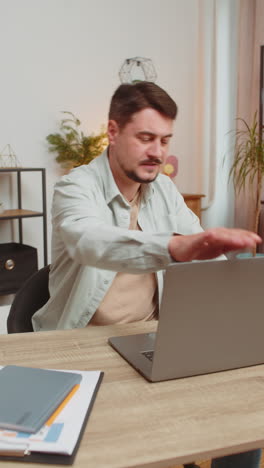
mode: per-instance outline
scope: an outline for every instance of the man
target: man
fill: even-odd
[[[121,85],[114,94],[110,106],[108,128],[109,147],[104,153],[89,164],[75,169],[56,184],[52,212],[53,217],[52,262],[50,276],[50,301],[33,316],[33,330],[62,329],[157,319],[163,281],[163,271],[171,261],[188,261],[214,258],[228,251],[252,247],[262,240],[255,234],[244,230],[217,228],[203,232],[198,219],[187,207],[172,181],[159,172],[168,154],[169,142],[173,133],[173,125],[177,112],[177,106],[166,92],[153,83],[141,82],[133,85]],[[258,452],[248,452],[248,468],[258,467],[258,463],[254,457],[260,456]],[[243,467],[240,459],[236,465],[220,465]],[[221,459],[213,466],[218,468]]]

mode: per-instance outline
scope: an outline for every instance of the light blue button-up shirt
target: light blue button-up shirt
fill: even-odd
[[[143,186],[143,195],[139,212],[138,221],[141,231],[129,230],[130,216],[130,206],[119,190],[114,180],[105,151],[102,155],[93,160],[90,164],[78,167],[62,178],[55,186],[52,211],[53,224],[52,245],[52,262],[49,281],[50,299],[33,317],[32,323],[35,330],[67,329],[85,327],[92,317],[110,286],[117,272],[136,273],[157,272],[157,281],[160,300],[163,286],[163,271],[172,260],[168,251],[168,243],[173,233],[190,234],[202,231],[198,218],[188,208],[173,182],[166,175],[159,175],[155,181]]]

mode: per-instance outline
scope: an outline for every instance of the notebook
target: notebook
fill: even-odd
[[[264,340],[263,336],[264,324],[264,257],[236,259],[224,261],[208,261],[170,264],[165,272],[164,285],[157,332],[153,333],[109,338],[109,344],[147,379],[154,382],[232,369],[264,363]]]
[[[56,372],[67,372],[79,374],[81,379],[80,384],[74,386],[73,390],[69,393],[62,403],[36,434],[0,429],[0,460],[10,461],[13,460],[28,463],[38,463],[62,465],[69,465],[73,464],[90,414],[92,410],[96,397],[104,375],[103,371],[83,371],[79,370],[69,371],[64,370]]]
[[[0,428],[23,431],[24,432],[34,433],[38,431],[75,385],[80,383],[82,376],[77,373],[34,368],[11,365],[3,367],[0,371],[0,387],[1,391],[0,406]]]

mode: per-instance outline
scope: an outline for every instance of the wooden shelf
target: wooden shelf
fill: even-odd
[[[18,167],[10,167],[0,168],[0,175],[2,175],[10,172],[16,174],[16,188],[17,202],[14,209],[7,209],[0,213],[0,221],[7,221],[11,223],[16,220],[14,224],[18,234],[18,243],[23,244],[23,219],[42,218],[43,236],[43,256],[44,266],[46,266],[48,262],[47,255],[47,221],[46,198],[46,168]],[[41,201],[41,205],[38,211],[26,209],[21,209],[26,203],[23,203],[23,193],[22,180],[24,176],[23,173],[31,173],[31,172],[35,174],[36,172],[40,173],[41,179],[40,189],[42,194]],[[5,295],[6,291],[10,289],[1,283],[1,295]],[[18,283],[14,286],[17,290]],[[28,265],[24,265],[25,271]],[[23,279],[23,274],[21,277],[21,282]],[[28,224],[29,220],[25,223]],[[28,266],[28,272],[29,270],[29,264]],[[15,192],[13,189],[14,194],[15,196]],[[30,274],[32,274],[31,270]]]
[[[11,210],[6,210],[2,213],[0,215],[0,219],[14,219],[30,217],[34,217],[43,216],[43,214],[44,213],[35,211],[22,209],[9,209]]]

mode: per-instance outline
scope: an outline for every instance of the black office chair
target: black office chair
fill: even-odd
[[[49,265],[42,268],[32,275],[17,292],[11,306],[7,321],[7,328],[8,334],[14,333],[33,332],[33,329],[31,319],[34,313],[42,307],[48,300],[50,296],[49,294],[48,283],[50,267]]]

